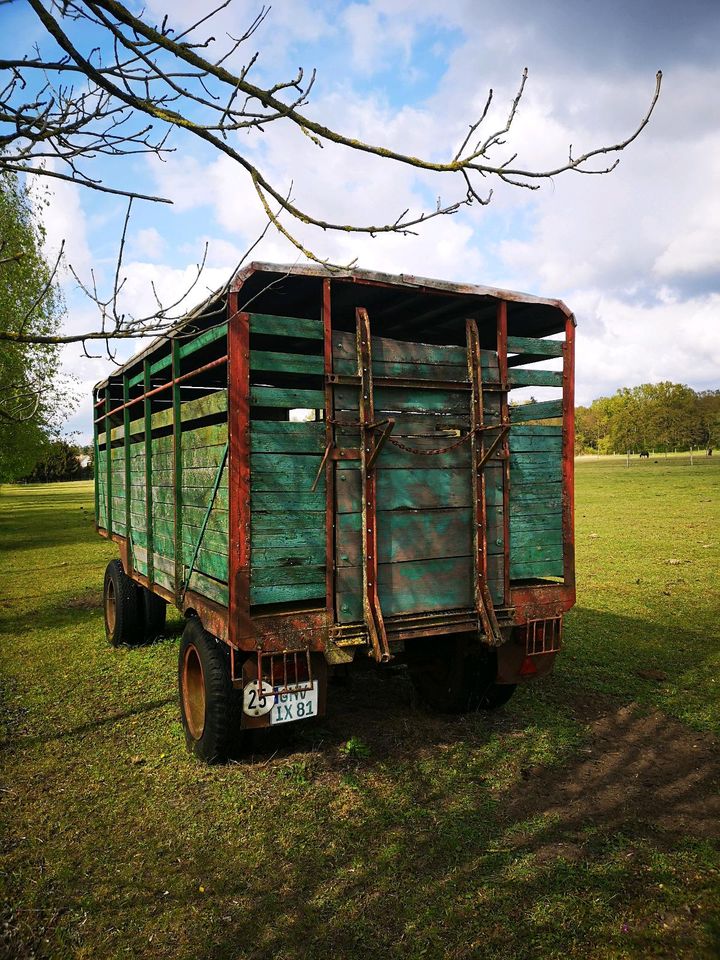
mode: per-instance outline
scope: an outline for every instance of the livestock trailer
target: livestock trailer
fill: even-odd
[[[186,617],[178,668],[182,720],[190,749],[206,761],[224,757],[239,731],[309,718],[324,712],[329,669],[367,655],[380,664],[402,658],[421,697],[436,708],[452,711],[498,706],[507,700],[517,684],[547,675],[561,646],[563,615],[574,603],[573,466],[574,318],[562,302],[488,287],[364,271],[253,263],[236,274],[229,284],[94,388],[97,532],[119,544],[120,559],[108,564],[104,590],[105,628],[111,643],[139,643],[162,633],[168,601]],[[533,388],[530,399],[510,400],[515,388]]]

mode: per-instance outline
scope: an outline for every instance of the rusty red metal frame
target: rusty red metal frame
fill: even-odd
[[[564,571],[564,580],[566,585],[572,588],[574,599],[575,583],[574,505],[574,450],[575,422],[574,403],[575,325],[572,316],[566,319],[565,340],[563,347],[563,406],[562,465],[563,481],[562,516]]]
[[[475,551],[474,574],[474,592],[477,611],[487,643],[494,645],[501,643],[502,639],[487,584],[487,516],[485,482],[483,467],[499,441],[497,437],[490,449],[485,450],[484,433],[483,389],[480,344],[477,324],[474,319],[467,319],[466,326],[468,374],[471,385],[471,469],[473,496],[473,539]]]
[[[229,454],[228,464],[229,526],[229,548],[228,569],[229,605],[228,642],[235,648],[252,649],[252,624],[250,616],[250,553],[251,549],[250,476],[250,377],[249,314],[237,311],[238,295],[231,292],[228,302],[228,428]]]
[[[509,426],[508,380],[507,301],[499,301],[497,309],[497,351],[500,387],[501,387],[500,410],[501,423]],[[506,433],[502,448],[503,466],[503,552],[504,558],[503,571],[504,577],[503,598],[505,603],[509,602],[510,592],[510,460],[509,437]]]
[[[391,657],[377,590],[378,573],[376,516],[377,512],[376,491],[376,474],[373,468],[377,443],[375,434],[370,321],[365,308],[356,308],[357,332],[358,374],[360,378],[359,409],[361,428],[361,455],[362,527],[361,537],[363,560],[363,605],[365,621],[368,629],[375,657],[378,662],[387,662]]]
[[[322,316],[324,335],[324,350],[326,446],[326,453],[330,453],[334,445],[334,391],[330,381],[333,369],[331,289],[331,279],[324,278],[322,290]],[[326,454],[324,461],[326,488],[326,608],[330,620],[335,620],[335,465]]]
[[[174,378],[169,381],[122,404],[108,411],[100,417],[94,420],[94,423],[100,423],[105,417],[109,417],[123,411],[126,407],[130,407],[142,401],[147,397],[151,397],[165,390],[169,389],[198,375],[225,363],[229,359],[227,354],[202,366]]]

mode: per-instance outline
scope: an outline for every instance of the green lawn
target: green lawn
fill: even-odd
[[[522,689],[499,713],[456,718],[432,717],[416,703],[402,668],[359,672],[350,687],[331,687],[326,720],[273,733],[255,744],[255,752],[223,767],[204,768],[185,752],[176,702],[176,636],[144,649],[108,649],[99,604],[103,570],[116,548],[94,535],[90,484],[3,488],[0,492],[0,637],[2,645],[2,863],[4,894],[0,955],[15,958],[157,958],[163,960],[326,958],[717,958],[720,954],[720,709],[720,462],[720,458],[662,462],[582,461],[577,472],[578,607],[567,620],[566,647],[553,678]]]

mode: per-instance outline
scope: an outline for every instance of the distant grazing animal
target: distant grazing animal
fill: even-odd
[[[713,450],[712,448],[708,448],[707,451],[707,456],[710,457],[712,456]]]
[[[645,450],[641,451],[639,455],[640,459],[644,458],[649,460],[649,452]]]

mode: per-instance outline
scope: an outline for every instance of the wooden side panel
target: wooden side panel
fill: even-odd
[[[97,521],[98,526],[105,529],[107,524],[107,488],[106,484],[107,462],[106,458],[107,456],[105,449],[99,449],[97,453],[97,462],[95,472],[95,480],[97,491],[97,502],[98,506]]]
[[[111,471],[112,479],[111,488],[112,510],[112,532],[125,536],[126,531],[125,477],[124,444],[111,447]]]
[[[560,417],[563,411],[563,401],[554,399],[510,407],[512,425],[509,439],[510,461],[510,575],[512,580],[563,576],[564,570],[564,551],[562,521],[563,435],[561,426],[532,422]],[[563,342],[508,337],[508,349],[521,355],[514,359],[520,362],[531,362],[546,358],[563,356]],[[511,368],[508,377],[511,386],[559,387],[563,385],[564,372],[529,369]]]
[[[314,601],[326,605],[326,560],[327,550],[325,472],[321,468],[326,441],[326,424],[321,420],[296,422],[289,419],[291,409],[323,411],[325,407],[323,342],[325,328],[320,320],[250,314],[250,530],[252,547],[250,557],[250,601],[251,605]]]

